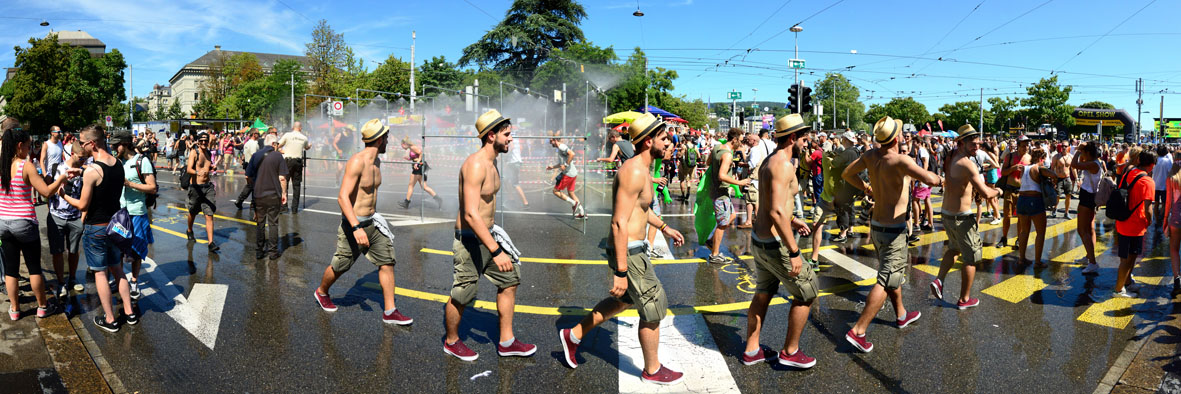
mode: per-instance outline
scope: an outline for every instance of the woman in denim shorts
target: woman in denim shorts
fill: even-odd
[[[1036,228],[1037,234],[1035,242],[1035,267],[1043,267],[1042,255],[1045,238],[1046,226],[1046,208],[1041,191],[1041,183],[1055,178],[1051,170],[1043,165],[1042,161],[1046,156],[1045,149],[1035,148],[1031,150],[1031,164],[1026,166],[1022,173],[1022,179],[1017,200],[1016,208],[1018,219],[1018,238],[1015,244],[1018,248],[1020,261],[1024,262],[1031,222]]]

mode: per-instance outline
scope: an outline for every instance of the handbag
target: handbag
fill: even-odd
[[[107,240],[112,243],[122,251],[125,255],[137,255],[132,246],[132,241],[134,237],[134,231],[130,216],[128,212],[125,208],[120,208],[111,218],[107,225],[106,230]]]

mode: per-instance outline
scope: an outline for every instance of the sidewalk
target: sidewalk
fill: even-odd
[[[1178,300],[1161,297],[1156,300],[1169,304],[1162,315],[1139,319],[1140,331],[1136,337],[1138,343],[1131,343],[1129,349],[1139,346],[1137,351],[1126,350],[1124,355],[1118,358],[1113,369],[1124,363],[1127,367],[1114,383],[1109,380],[1110,376],[1100,383],[1095,393],[1135,394],[1158,393],[1181,393],[1181,358],[1177,358],[1181,351],[1181,318],[1175,315]]]

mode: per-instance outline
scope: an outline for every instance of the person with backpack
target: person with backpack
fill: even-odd
[[[1043,160],[1046,156],[1046,151],[1039,147],[1033,149],[1030,154],[1031,164],[1025,166],[1021,173],[1021,185],[1018,193],[1016,210],[1018,218],[1018,232],[1015,244],[1018,248],[1019,260],[1022,263],[1026,261],[1026,252],[1031,225],[1036,228],[1037,234],[1035,241],[1035,267],[1040,268],[1046,265],[1042,260],[1042,256],[1046,229],[1046,206],[1042,184],[1052,182],[1055,178],[1053,172],[1043,164]]]
[[[1081,145],[1078,149],[1078,154],[1073,157],[1070,167],[1080,173],[1079,191],[1077,211],[1077,232],[1085,248],[1087,265],[1082,271],[1084,275],[1097,274],[1099,268],[1095,255],[1095,229],[1094,220],[1099,201],[1096,196],[1102,182],[1112,182],[1104,178],[1105,166],[1101,159],[1098,142],[1088,142]]]
[[[137,153],[129,141],[121,140],[115,147],[118,157],[123,163],[124,182],[119,205],[129,213],[133,229],[132,249],[136,252],[128,256],[131,266],[130,297],[135,300],[140,299],[139,277],[142,260],[148,257],[148,245],[154,243],[154,239],[151,227],[151,218],[147,215],[154,206],[158,189],[155,177],[156,172],[153,164],[146,154]]]
[[[1141,285],[1132,279],[1131,272],[1143,250],[1144,236],[1151,221],[1151,207],[1155,193],[1155,185],[1150,175],[1156,162],[1155,153],[1143,149],[1135,158],[1136,165],[1127,167],[1121,176],[1116,190],[1112,192],[1107,203],[1107,214],[1109,218],[1115,219],[1118,244],[1118,254],[1120,261],[1116,283],[1113,289],[1113,297],[1129,298],[1134,297],[1127,291],[1139,292]],[[1129,163],[1134,160],[1130,156]]]

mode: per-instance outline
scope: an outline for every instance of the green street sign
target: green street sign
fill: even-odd
[[[805,68],[805,60],[803,59],[789,59],[789,64],[791,68],[796,69],[801,69]]]
[[[743,97],[742,96],[741,92],[733,91],[732,92],[728,92],[728,99],[733,100],[739,100]]]
[[[752,103],[751,105],[751,109],[752,108],[758,109],[759,107],[760,106],[756,103]]]

